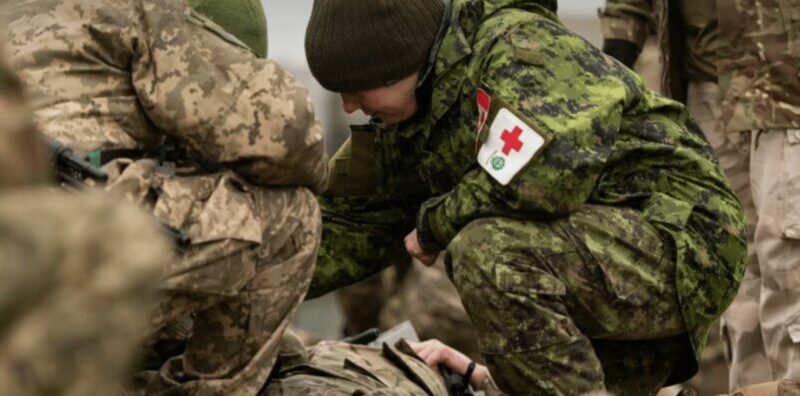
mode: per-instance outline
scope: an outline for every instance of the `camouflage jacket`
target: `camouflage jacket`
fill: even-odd
[[[681,101],[685,101],[687,80],[717,81],[717,52],[719,48],[717,14],[717,0],[607,0],[605,8],[600,11],[604,39],[621,39],[636,43],[642,49],[647,37],[654,28],[657,33],[659,46],[663,55],[662,60],[663,68],[662,85],[669,96]]]
[[[727,7],[721,7],[719,24],[721,46],[719,52],[720,83],[723,101],[722,121],[726,131],[735,132],[764,129],[800,128],[800,0],[734,0],[726,3]]]
[[[25,103],[22,90],[19,82],[3,60],[3,44],[0,40],[0,115],[0,173],[0,190],[27,185],[49,179],[50,172],[43,146],[37,137],[30,112]]]
[[[677,248],[677,282],[687,327],[693,329],[706,325],[722,311],[732,299],[744,270],[745,230],[741,206],[725,181],[702,132],[682,105],[646,90],[637,76],[561,25],[552,8],[531,0],[455,0],[448,29],[439,46],[429,95],[419,95],[430,100],[413,120],[394,129],[369,131],[358,130],[334,158],[331,197],[324,199],[325,230],[312,293],[318,294],[375,272],[403,253],[402,237],[416,225],[422,247],[429,252],[443,249],[466,224],[481,217],[504,216],[541,221],[567,216],[585,204],[626,206],[641,210],[654,226],[674,241]],[[526,139],[538,134],[545,144],[505,185],[493,176],[494,157],[476,162],[495,134],[493,124],[510,114],[529,130]],[[483,119],[480,102],[483,95],[489,95],[491,104]]]
[[[9,30],[8,53],[12,69],[18,71],[30,94],[39,130],[60,140],[80,153],[112,149],[135,149],[152,152],[169,136],[175,137],[199,153],[204,160],[225,166],[255,185],[266,186],[299,185],[321,190],[327,177],[322,130],[314,118],[312,106],[306,92],[291,75],[273,62],[257,58],[244,44],[204,16],[190,9],[184,1],[158,0],[103,0],[90,2],[79,0],[22,0],[2,3],[0,17]]]

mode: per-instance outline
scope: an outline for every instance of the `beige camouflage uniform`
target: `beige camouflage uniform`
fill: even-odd
[[[4,395],[107,395],[131,364],[155,301],[158,276],[169,253],[169,245],[157,229],[152,218],[130,205],[112,201],[99,193],[70,195],[40,183],[49,177],[41,146],[32,126],[29,112],[23,103],[19,88],[4,65],[0,65],[0,210],[0,392]]]
[[[724,316],[732,357],[731,388],[760,382],[800,377],[800,3],[796,0],[731,0],[719,9],[720,23],[720,83],[722,94],[722,123],[728,134],[750,134],[750,181],[757,214],[754,255],[758,258],[750,262],[738,296]]]
[[[153,332],[191,313],[194,323],[185,352],[167,361],[159,371],[139,372],[131,389],[133,393],[181,392],[203,394],[255,394],[267,379],[273,365],[282,334],[306,292],[313,271],[320,230],[320,214],[312,191],[322,189],[328,175],[321,132],[306,92],[289,74],[271,61],[258,59],[239,41],[206,18],[191,11],[184,1],[162,0],[24,0],[0,4],[0,15],[8,25],[11,63],[31,91],[37,127],[92,159],[100,150],[131,149],[155,153],[168,135],[189,147],[175,169],[142,155],[120,158],[104,166],[112,177],[106,188],[153,209],[155,216],[190,235],[193,245],[179,251],[165,273],[165,295],[152,321]]]
[[[396,346],[385,345],[381,348],[349,344],[338,342],[323,342],[307,349],[300,343],[287,341],[285,337],[280,356],[280,369],[263,393],[266,396],[300,395],[323,396],[377,395],[394,396],[448,396],[442,378],[415,355],[413,351],[402,341]]]
[[[718,26],[717,0],[683,0],[670,2],[666,0],[607,0],[605,9],[600,12],[604,39],[619,39],[634,42],[642,49],[652,25],[656,27],[658,43],[661,55],[661,88],[665,94],[684,102],[711,144],[729,183],[743,204],[748,224],[748,260],[752,265],[757,259],[754,253],[753,242],[756,215],[751,192],[749,161],[749,133],[725,133],[720,119],[722,115],[720,92],[718,81],[717,54],[720,46]],[[722,345],[716,337],[717,332],[713,332],[701,369],[701,374],[691,383],[703,393],[721,393],[728,388],[719,377],[726,372]],[[724,1],[719,7],[725,7]]]

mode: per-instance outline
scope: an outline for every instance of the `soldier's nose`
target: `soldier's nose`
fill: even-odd
[[[360,105],[359,105],[358,101],[354,100],[350,95],[342,94],[342,108],[346,113],[350,114],[360,109]]]

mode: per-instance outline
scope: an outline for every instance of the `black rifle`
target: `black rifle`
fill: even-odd
[[[101,169],[88,162],[84,159],[75,155],[71,149],[52,137],[43,135],[44,139],[50,150],[52,157],[52,162],[56,172],[57,180],[70,188],[77,189],[82,189],[86,187],[84,180],[90,179],[102,183],[108,181],[108,175]],[[185,247],[191,244],[191,239],[187,234],[159,220],[159,224],[176,245],[181,247]]]

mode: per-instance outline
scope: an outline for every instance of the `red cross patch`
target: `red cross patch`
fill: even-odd
[[[514,176],[526,166],[542,148],[546,142],[544,135],[540,134],[513,112],[506,108],[500,108],[490,123],[487,138],[482,144],[478,152],[478,161],[485,171],[501,184],[506,185],[512,180]]]

